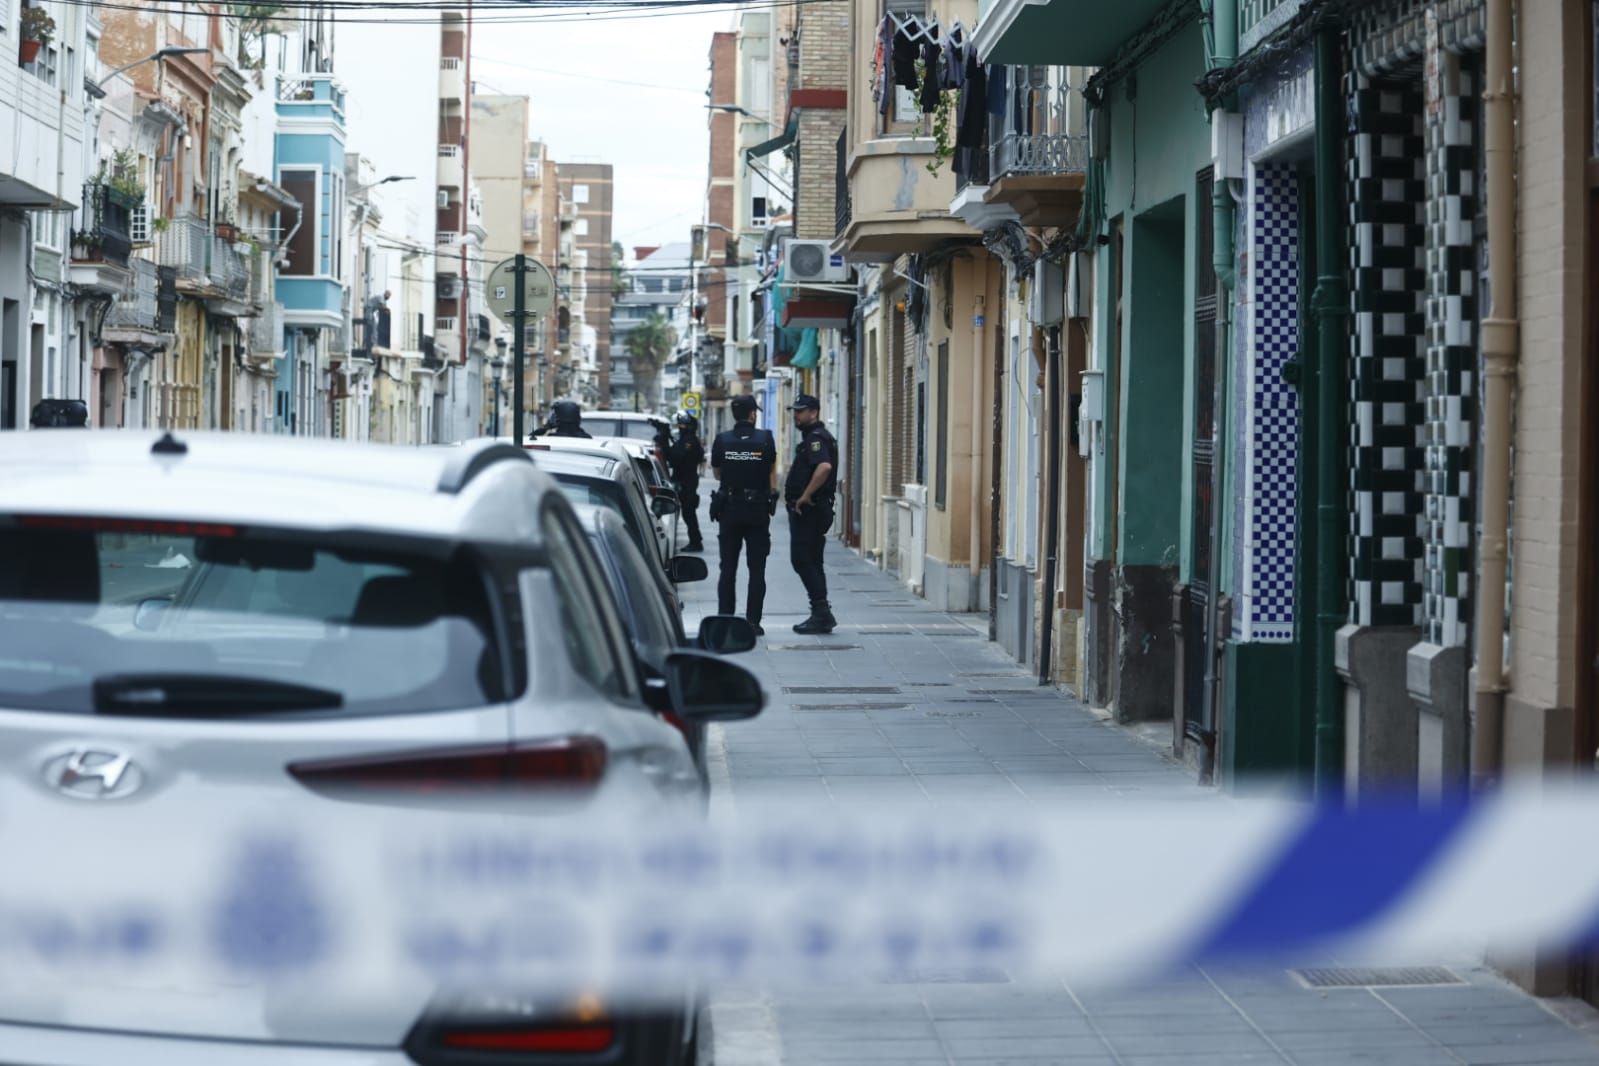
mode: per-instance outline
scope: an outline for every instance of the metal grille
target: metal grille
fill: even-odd
[[[814,652],[827,652],[861,650],[861,646],[853,644],[840,644],[801,643],[797,644],[768,644],[767,650],[773,652],[791,652],[795,651]]]
[[[1329,968],[1313,968],[1290,971],[1293,976],[1310,988],[1357,988],[1458,985],[1467,983],[1444,967],[1346,968]]]
[[[895,686],[785,686],[782,691],[786,694],[796,695],[900,695],[900,689]]]
[[[873,702],[863,702],[847,704],[797,704],[792,707],[793,711],[814,712],[837,711],[870,711],[907,710],[911,708],[911,704],[905,703]]]

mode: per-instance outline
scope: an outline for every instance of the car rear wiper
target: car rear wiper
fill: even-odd
[[[307,711],[342,707],[344,695],[334,690],[245,676],[161,673],[107,675],[92,683],[96,712],[142,716],[225,716],[277,711]]]

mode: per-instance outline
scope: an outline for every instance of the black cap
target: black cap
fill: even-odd
[[[801,394],[796,399],[791,409],[794,410],[820,410],[820,405],[819,400],[814,396],[806,394]]]
[[[741,394],[732,398],[730,405],[731,411],[736,418],[744,418],[758,410],[759,408],[756,398],[750,394]]]
[[[551,410],[554,421],[561,424],[576,424],[581,422],[581,409],[576,402],[566,400],[555,402],[552,406]]]

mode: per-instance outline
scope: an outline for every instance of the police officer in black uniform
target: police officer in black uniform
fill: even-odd
[[[665,451],[666,460],[681,506],[681,511],[687,525],[690,540],[686,550],[696,552],[704,551],[698,519],[698,487],[701,467],[706,458],[705,449],[699,438],[693,417],[686,412],[679,412],[676,419],[678,429],[676,437],[671,439]]]
[[[785,483],[785,497],[789,511],[792,566],[804,585],[810,602],[810,617],[793,627],[795,632],[803,634],[824,634],[832,632],[837,624],[829,606],[823,560],[825,542],[833,521],[838,459],[837,441],[821,422],[819,401],[812,395],[800,395],[793,406],[795,423],[800,433],[797,449]]]
[[[553,404],[551,410],[551,420],[542,431],[540,435],[592,439],[592,435],[581,427],[581,409],[575,401],[563,400]]]
[[[755,427],[756,403],[754,396],[738,395],[730,402],[735,427],[718,435],[712,444],[711,465],[720,487],[712,496],[711,518],[719,523],[720,573],[718,591],[720,614],[735,614],[737,571],[741,549],[747,551],[749,583],[746,617],[758,634],[765,634],[760,624],[765,594],[765,564],[771,548],[770,519],[776,508],[776,445],[770,432]]]

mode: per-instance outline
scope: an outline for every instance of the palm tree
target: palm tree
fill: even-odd
[[[653,403],[657,394],[657,383],[661,368],[673,352],[677,340],[676,333],[667,316],[660,312],[654,312],[627,335],[625,346],[634,378],[635,388],[647,406]]]

